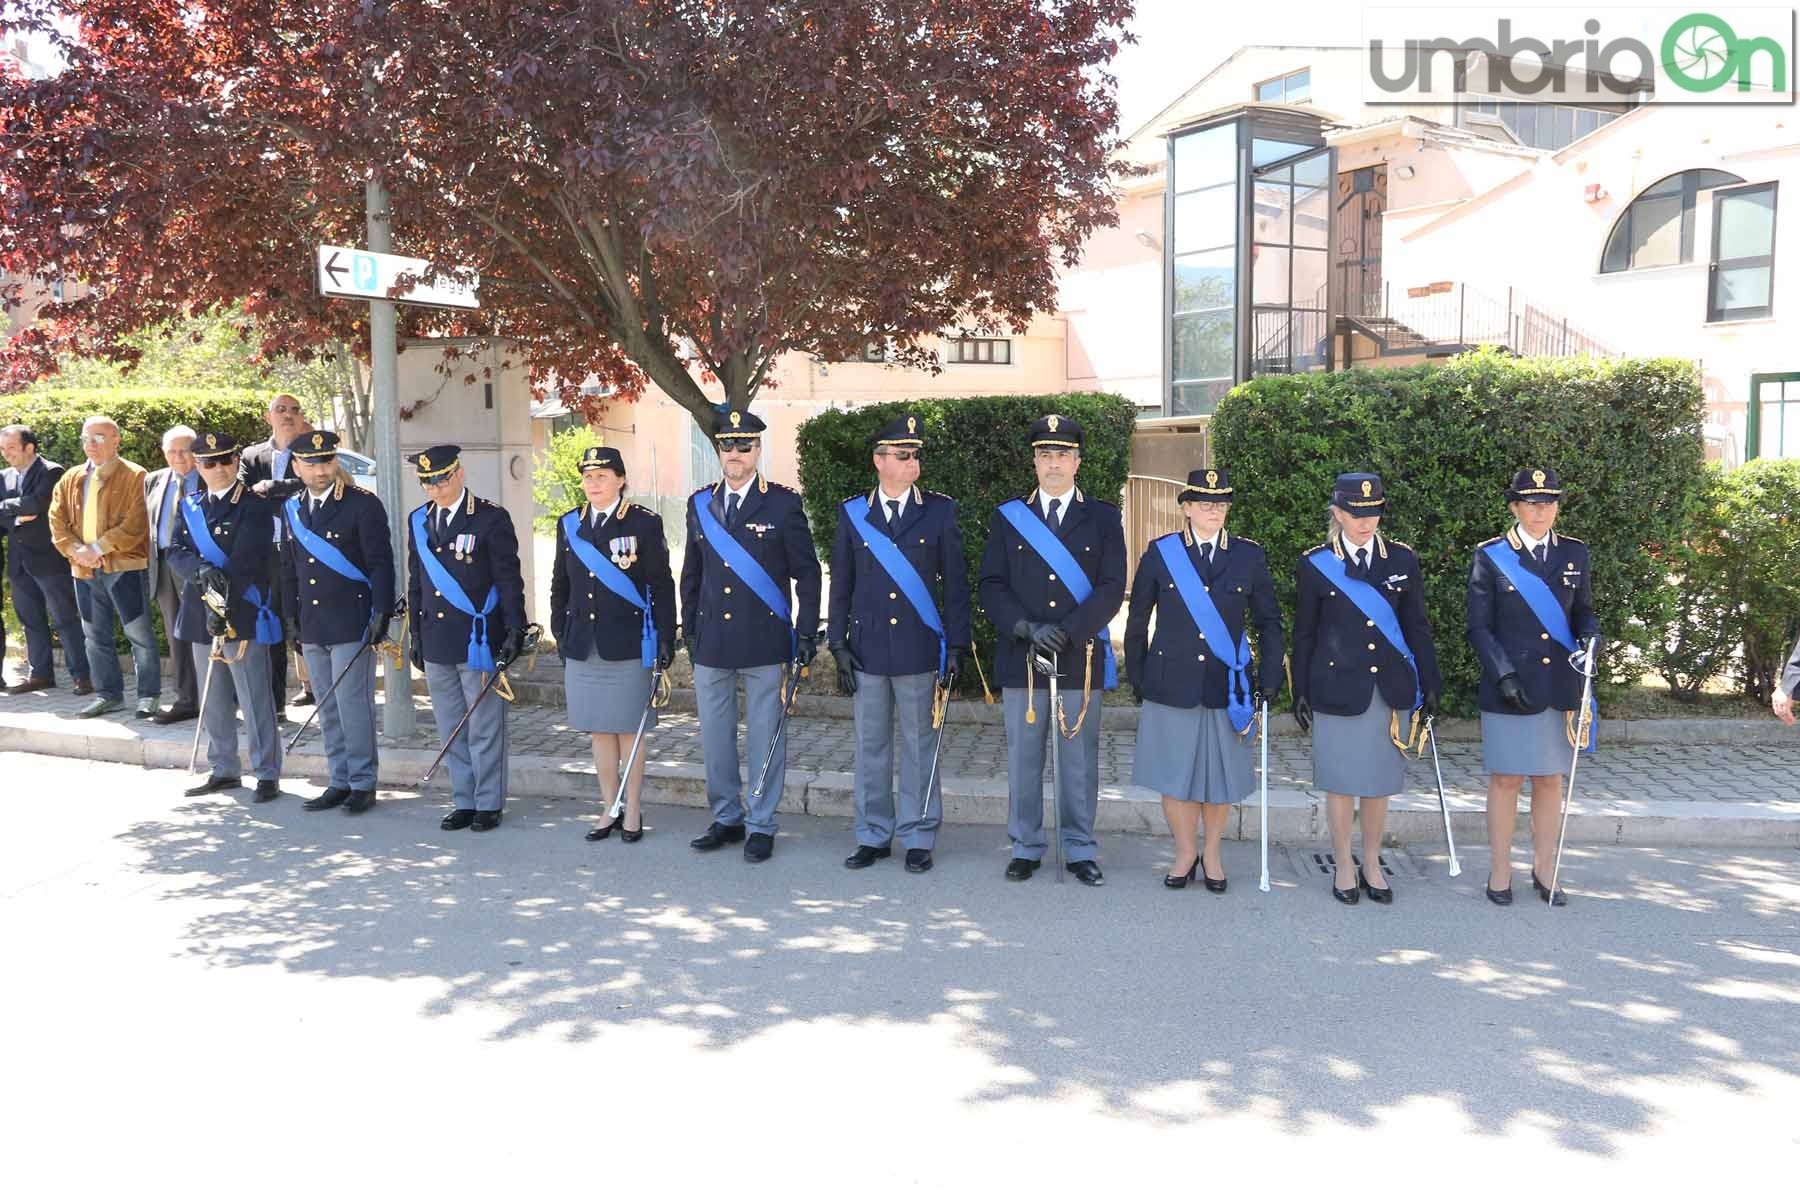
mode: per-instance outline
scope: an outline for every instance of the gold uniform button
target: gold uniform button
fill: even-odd
[[[897,599],[897,592],[890,592],[889,595],[890,600],[894,600]]]
[[[897,618],[893,617],[890,617],[890,625],[897,625]]]
[[[434,597],[438,597],[441,598],[442,592],[434,590]]]
[[[1378,666],[1371,665],[1370,669],[1371,673],[1378,673]]]
[[[1049,607],[1053,608],[1057,606],[1055,601],[1053,600],[1049,602]]]
[[[1337,594],[1334,589],[1329,592],[1329,596],[1335,597]]]
[[[435,614],[437,619],[443,619],[445,615],[441,610]]]
[[[1053,582],[1056,581],[1056,575],[1052,573],[1048,575],[1048,579]]]
[[[594,593],[588,593],[587,598],[591,600],[594,599]]]
[[[590,620],[597,620],[597,614],[590,613]]]
[[[316,585],[316,578],[309,578],[308,581],[309,585]]]
[[[1547,632],[1543,632],[1539,634],[1541,640],[1548,640],[1549,636]]]
[[[309,557],[308,561],[310,566],[316,564],[316,559]]]
[[[310,602],[316,607],[319,603],[319,599],[314,599]]]
[[[1541,660],[1544,665],[1548,665],[1551,663],[1551,659],[1549,657],[1545,657]]]
[[[728,612],[723,615],[723,620],[728,620],[732,619],[732,614]]]
[[[1369,650],[1373,651],[1377,649],[1376,643],[1370,643],[1366,646]]]
[[[730,586],[725,586],[723,589],[723,593],[727,595],[731,594],[732,590]]]
[[[1365,620],[1365,627],[1373,627],[1375,623],[1371,620]]]
[[[1205,654],[1201,654],[1197,656],[1198,661],[1203,662],[1205,661]]]

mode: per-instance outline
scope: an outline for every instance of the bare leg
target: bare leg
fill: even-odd
[[[617,795],[619,782],[620,751],[618,735],[607,733],[592,733],[592,751],[597,773],[602,806],[601,814],[603,819],[607,818],[613,798]],[[611,821],[606,819],[604,827],[610,827]]]
[[[1533,864],[1539,878],[1548,886],[1554,869],[1557,839],[1559,834],[1563,797],[1563,775],[1532,776],[1530,818],[1533,846]]]
[[[1487,822],[1490,845],[1491,863],[1488,887],[1498,891],[1509,888],[1512,870],[1510,856],[1516,825],[1516,804],[1524,776],[1495,774],[1489,776],[1487,791]]]
[[[1224,877],[1221,852],[1221,841],[1229,819],[1230,804],[1208,804],[1201,805],[1205,837],[1203,870],[1210,878],[1219,879]]]
[[[1165,795],[1162,799],[1162,807],[1175,844],[1175,858],[1171,876],[1184,876],[1192,866],[1198,854],[1197,839],[1201,806]]]
[[[1327,792],[1327,816],[1336,862],[1335,886],[1340,890],[1347,891],[1354,889],[1357,884],[1351,846],[1351,834],[1356,802],[1354,797]]]
[[[1388,886],[1385,876],[1381,869],[1379,860],[1390,797],[1364,797],[1361,801],[1362,854],[1363,876],[1372,887],[1379,889]]]
[[[636,832],[642,830],[641,795],[646,766],[648,746],[648,734],[640,745],[627,782],[626,797],[626,810],[622,817],[624,824],[622,828]],[[621,735],[616,735],[617,756],[622,757],[630,752],[631,739]]]

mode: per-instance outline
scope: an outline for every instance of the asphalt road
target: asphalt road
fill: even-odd
[[[851,845],[848,821],[790,821],[769,864],[688,850],[700,813],[653,806],[644,842],[582,842],[590,810],[569,801],[517,801],[494,834],[439,833],[437,805],[393,793],[365,817],[302,813],[298,795],[258,807],[244,795],[184,800],[179,774],[5,753],[0,913],[7,934],[0,1172],[13,1196],[75,1196],[178,1187],[186,1195],[555,1195],[650,1187],[658,1195],[1118,1192],[1199,1192],[1229,1184],[1277,1194],[1552,1193],[1789,1181],[1800,1151],[1800,855],[1790,851],[1573,851],[1567,867],[1573,906],[1492,908],[1480,894],[1486,852],[1463,846],[1464,875],[1448,880],[1443,859],[1393,855],[1394,907],[1336,905],[1307,848],[1275,848],[1272,892],[1257,892],[1255,844],[1227,843],[1228,895],[1163,889],[1168,839],[1109,837],[1101,846],[1108,886],[1004,881],[1005,834],[989,826],[948,829],[932,874],[904,875],[898,857],[856,874],[837,865]]]

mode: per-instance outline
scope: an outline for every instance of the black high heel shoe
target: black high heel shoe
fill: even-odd
[[[1491,873],[1484,887],[1486,896],[1489,901],[1498,906],[1510,906],[1514,899],[1510,883],[1505,889],[1494,889],[1491,885]]]
[[[1358,878],[1362,889],[1372,901],[1381,904],[1391,904],[1393,899],[1393,892],[1391,888],[1377,888],[1368,882],[1365,874],[1359,865],[1358,872]]]
[[[1163,883],[1166,888],[1178,890],[1186,888],[1189,882],[1195,879],[1199,866],[1199,856],[1197,855],[1188,872],[1178,875],[1165,875]]]
[[[1336,886],[1334,873],[1331,889],[1334,899],[1346,905],[1355,905],[1359,903],[1361,895],[1359,884],[1355,884],[1349,889],[1341,889]],[[1357,878],[1360,882],[1360,870]]]
[[[617,829],[622,828],[622,816],[603,826],[598,826],[588,831],[584,836],[584,841],[595,842],[606,840]]]
[[[1532,875],[1532,884],[1538,898],[1554,907],[1567,906],[1567,896],[1566,889],[1558,887],[1553,898],[1549,886],[1541,881],[1534,868]]]
[[[623,827],[622,822],[624,817],[620,817],[620,836],[623,843],[633,844],[643,839],[644,831],[642,824],[642,820],[640,816],[640,827],[635,830]]]
[[[1224,875],[1216,879],[1207,874],[1204,867],[1202,858],[1196,861],[1200,868],[1200,875],[1208,891],[1217,894],[1226,893],[1228,881]]]

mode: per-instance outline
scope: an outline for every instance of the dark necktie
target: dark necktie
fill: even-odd
[[[1541,543],[1533,548],[1532,555],[1536,563],[1540,566],[1544,565],[1546,559],[1545,546]]]
[[[1365,547],[1357,550],[1356,555],[1358,571],[1365,572],[1368,570],[1368,549]]]
[[[607,519],[607,513],[596,511],[594,516],[593,527],[596,537],[597,537],[600,529]]]
[[[899,518],[900,507],[899,500],[886,500],[886,504],[888,511],[888,525],[891,530],[896,525]]]
[[[739,498],[736,492],[728,493],[726,508],[726,523],[728,528],[735,528],[737,521]]]
[[[1050,499],[1048,506],[1048,523],[1053,530],[1060,530],[1060,518],[1059,511],[1063,502],[1059,499]]]
[[[1202,553],[1203,563],[1210,567],[1212,562],[1214,545],[1210,542],[1202,543]]]
[[[449,510],[441,508],[437,510],[438,519],[437,526],[437,534],[440,540],[447,534],[448,526],[450,522],[450,515]]]

